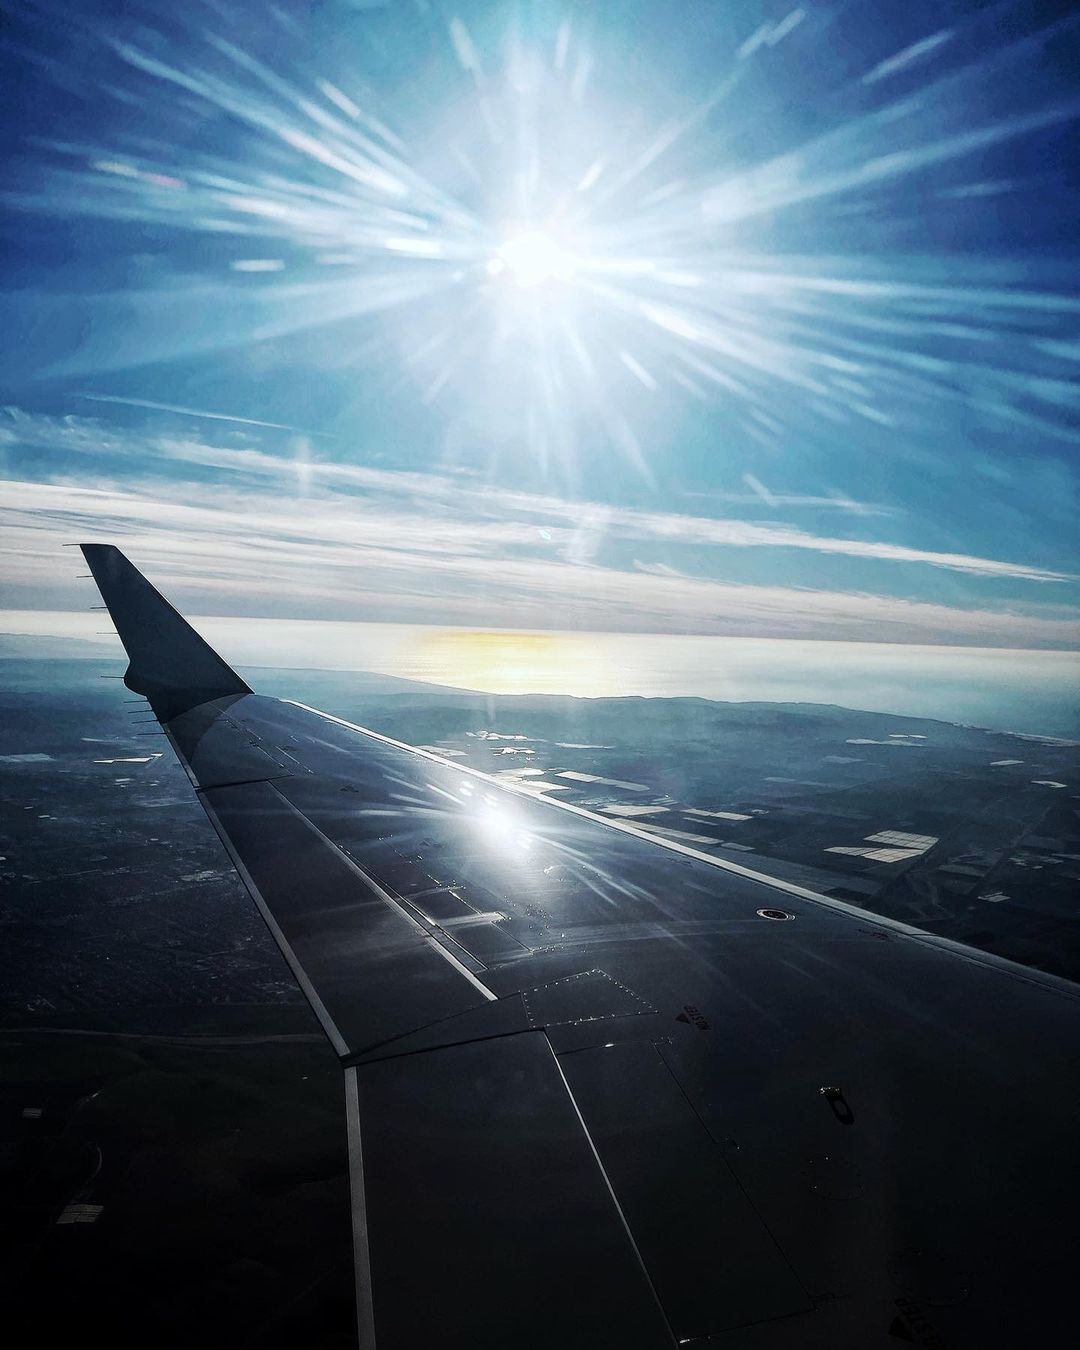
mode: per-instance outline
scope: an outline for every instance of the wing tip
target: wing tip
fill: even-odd
[[[80,548],[128,655],[129,665],[123,680],[131,690],[146,696],[163,722],[214,698],[251,694],[250,687],[189,624],[116,545],[105,543],[80,543]]]

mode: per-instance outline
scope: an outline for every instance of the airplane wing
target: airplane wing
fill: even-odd
[[[299,704],[255,695],[113,546],[82,547],[130,659],[126,684],[148,698],[231,859],[344,1066],[361,1348],[648,1349],[684,1345],[741,1350],[1052,1345],[1073,1331],[1080,1129],[1080,989],[561,803],[532,798],[476,772]]]

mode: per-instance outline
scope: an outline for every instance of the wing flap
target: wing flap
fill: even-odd
[[[465,1350],[550,1350],[557,1347],[657,1350],[675,1345],[636,1249],[612,1197],[545,1035],[528,1032],[379,1062],[346,1071],[357,1075],[364,1197],[368,1222],[375,1339],[380,1350],[412,1350],[423,1345]]]
[[[813,1306],[774,1240],[653,1045],[636,1041],[563,1054],[559,1061],[678,1342],[807,1311]]]
[[[271,923],[283,952],[303,975],[305,987],[339,1054],[355,1053],[428,1024],[480,1006],[491,998],[464,967],[457,966],[427,932],[375,886],[267,781],[205,789],[200,795],[241,871],[242,879]]]

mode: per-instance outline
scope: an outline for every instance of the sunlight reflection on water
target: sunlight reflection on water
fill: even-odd
[[[455,630],[420,630],[399,648],[392,675],[495,693],[541,693],[583,696],[693,696],[726,701],[816,702],[1062,735],[1080,733],[1080,710],[1075,692],[1080,685],[1080,654],[1063,652],[1028,652],[1000,649],[669,635],[482,632]]]
[[[481,630],[419,625],[238,618],[195,618],[191,621],[215,648],[236,666],[357,671],[498,694],[558,694],[576,696],[700,697],[713,700],[819,703],[1055,736],[1080,738],[1080,652],[689,635]],[[96,639],[97,615],[39,611],[0,612],[0,630],[41,638],[81,639],[87,655],[117,652]]]

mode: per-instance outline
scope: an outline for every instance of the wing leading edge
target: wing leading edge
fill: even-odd
[[[1080,1003],[1074,986],[941,941],[554,803],[528,798],[479,774],[303,706],[255,695],[114,547],[82,546],[129,656],[128,686],[147,696],[232,860],[316,1013],[345,1070],[361,1346],[574,1346],[893,1347],[897,1337],[926,1345],[991,1346],[1068,1323],[1071,1271],[1054,1222],[1071,1225],[1080,1189],[1070,1161],[1080,1116],[1075,1070],[1080,1043]],[[770,907],[794,915],[794,923],[762,920]]]

